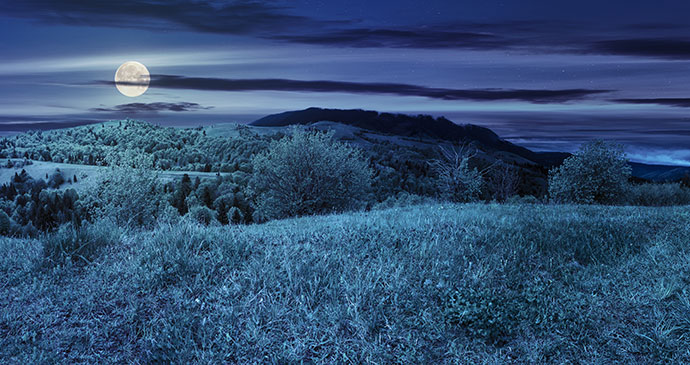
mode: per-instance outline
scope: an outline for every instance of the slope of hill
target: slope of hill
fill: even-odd
[[[657,165],[651,165],[632,162],[630,164],[632,168],[632,175],[646,180],[655,181],[676,181],[690,175],[690,167]]]
[[[686,284],[690,233],[688,208],[474,205],[442,204],[328,216],[300,218],[248,226],[206,227],[185,223],[160,226],[157,230],[125,233],[108,225],[94,226],[84,237],[96,249],[88,264],[70,263],[54,267],[42,251],[72,238],[73,233],[65,229],[40,241],[0,238],[0,355],[5,363],[302,363],[689,363],[690,333]]]
[[[522,164],[529,162],[548,168],[561,164],[570,154],[561,152],[535,152],[502,139],[495,133],[487,128],[470,124],[458,125],[443,117],[436,118],[426,115],[413,116],[401,114],[382,113],[357,109],[351,110],[327,109],[313,107],[304,110],[292,111],[270,115],[254,121],[250,125],[260,127],[284,127],[295,124],[315,124],[321,122],[334,122],[389,135],[416,139],[418,143],[437,144],[442,141],[454,143],[460,141],[478,142],[495,157]],[[633,177],[651,181],[677,181],[690,173],[690,167],[685,167],[631,163]]]
[[[276,127],[297,124],[310,124],[322,121],[338,122],[381,133],[405,137],[455,142],[462,141],[473,141],[481,143],[483,147],[491,151],[503,151],[517,155],[535,163],[547,166],[558,165],[567,154],[537,153],[511,143],[502,139],[490,129],[472,124],[458,125],[443,117],[436,118],[426,115],[411,116],[403,114],[380,113],[375,111],[328,109],[316,108],[312,107],[304,110],[287,112],[266,116],[251,123],[252,126],[265,126]]]

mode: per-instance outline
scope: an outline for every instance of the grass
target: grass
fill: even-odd
[[[659,208],[525,205],[472,205],[434,204],[349,214],[291,219],[250,226],[205,227],[192,224],[162,225],[152,231],[122,233],[114,241],[109,230],[92,230],[87,236],[92,242],[104,242],[86,264],[69,261],[47,267],[40,241],[5,239],[0,242],[0,358],[3,363],[77,362],[273,363],[310,362],[333,363],[611,363],[690,362],[690,207]]]

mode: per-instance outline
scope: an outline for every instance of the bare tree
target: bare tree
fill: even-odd
[[[520,175],[517,167],[499,160],[493,167],[488,179],[489,186],[492,193],[492,198],[500,202],[503,202],[509,198],[517,194],[520,183]]]
[[[430,162],[431,167],[436,173],[438,177],[437,183],[439,192],[442,198],[452,201],[459,202],[473,201],[478,199],[484,182],[484,176],[491,166],[480,171],[476,167],[470,168],[469,163],[477,154],[477,149],[466,144],[461,145],[447,148],[439,147],[440,158]]]

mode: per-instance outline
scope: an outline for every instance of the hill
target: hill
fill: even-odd
[[[645,180],[656,181],[676,181],[690,176],[690,167],[658,165],[652,165],[632,162],[630,164],[632,168],[632,175]]]
[[[312,107],[304,110],[287,112],[266,116],[249,124],[253,126],[270,127],[279,127],[296,124],[310,124],[323,121],[336,122],[354,126],[371,131],[410,138],[439,140],[456,143],[460,141],[468,141],[481,143],[484,148],[490,151],[500,151],[512,153],[535,163],[549,167],[560,163],[568,155],[555,153],[537,153],[511,143],[502,139],[490,129],[472,124],[458,125],[443,117],[436,118],[426,115],[411,116],[403,114],[382,113],[357,109],[352,110],[326,109]]]
[[[571,154],[560,152],[535,152],[502,139],[491,129],[471,124],[457,124],[443,117],[435,118],[428,115],[413,116],[401,114],[382,113],[357,109],[349,110],[313,108],[302,110],[285,112],[266,116],[251,123],[250,125],[260,127],[283,127],[295,124],[314,124],[326,122],[334,122],[392,136],[418,139],[429,144],[436,144],[440,141],[456,143],[462,141],[480,143],[483,149],[497,158],[520,164],[530,163],[539,165],[547,169],[562,163]],[[642,164],[644,163],[631,163],[633,176],[647,181],[676,181],[690,174],[690,167]]]
[[[82,260],[57,264],[48,254],[51,247],[70,242],[73,232],[65,228],[40,240],[0,238],[0,339],[0,359],[6,363],[154,363],[158,362],[205,363],[681,363],[690,362],[690,307],[686,286],[690,233],[688,207],[663,208],[521,205],[465,205],[445,204],[276,221],[264,225],[205,227],[187,222],[163,225],[152,231],[125,232],[104,222],[89,227],[78,236],[92,248],[88,263]]]

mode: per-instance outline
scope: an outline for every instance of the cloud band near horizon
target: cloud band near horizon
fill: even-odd
[[[366,83],[317,80],[313,81],[285,79],[229,79],[219,78],[189,77],[174,75],[151,75],[150,87],[155,88],[237,92],[242,91],[274,91],[297,92],[336,92],[360,94],[383,94],[404,96],[423,97],[441,100],[457,100],[490,101],[513,100],[534,103],[562,103],[586,98],[595,95],[611,92],[615,90],[593,89],[458,89],[427,87],[418,85],[390,83]],[[115,85],[115,81],[97,81],[98,84]],[[136,83],[117,82],[124,85],[140,85]]]

